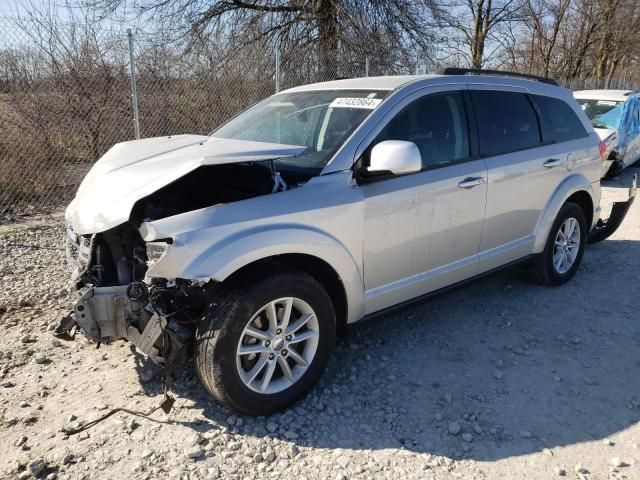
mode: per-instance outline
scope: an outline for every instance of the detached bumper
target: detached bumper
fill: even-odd
[[[634,175],[629,190],[629,197],[627,201],[621,202],[614,202],[611,211],[609,218],[605,220],[599,219],[596,225],[592,230],[589,235],[587,242],[591,244],[605,240],[615,232],[622,223],[635,199],[637,190],[637,182],[636,175]]]

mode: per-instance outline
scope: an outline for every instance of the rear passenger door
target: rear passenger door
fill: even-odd
[[[568,173],[568,161],[575,162],[575,158],[569,158],[572,136],[589,136],[575,114],[563,101],[554,98],[528,94],[523,90],[514,88],[509,91],[496,91],[486,87],[470,85],[471,95],[477,122],[480,153],[486,162],[488,170],[488,187],[485,220],[479,256],[480,272],[487,271],[523,257],[532,252],[536,225],[549,198]]]

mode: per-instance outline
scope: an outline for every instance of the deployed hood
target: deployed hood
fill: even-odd
[[[194,135],[178,135],[125,142],[114,145],[93,167],[82,182],[74,199],[66,210],[66,218],[77,234],[100,233],[127,221],[136,202],[201,166],[260,161],[297,155],[303,152],[307,147],[247,141]]]

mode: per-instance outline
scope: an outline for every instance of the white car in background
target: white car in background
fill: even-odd
[[[608,174],[613,176],[622,169],[636,162],[640,157],[640,134],[630,140],[626,146],[620,149],[620,131],[625,127],[621,125],[601,122],[600,117],[611,112],[614,108],[621,108],[636,92],[629,90],[600,89],[598,90],[583,90],[574,92],[574,96],[593,125],[596,132],[602,141],[601,152],[607,159],[603,164],[603,177]],[[636,110],[636,115],[640,114]]]

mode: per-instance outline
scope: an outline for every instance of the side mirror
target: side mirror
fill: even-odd
[[[367,173],[373,176],[387,174],[400,175],[414,173],[421,171],[422,167],[422,161],[420,152],[416,144],[412,142],[397,140],[388,140],[381,142],[373,147],[370,154],[370,164],[367,169]]]

